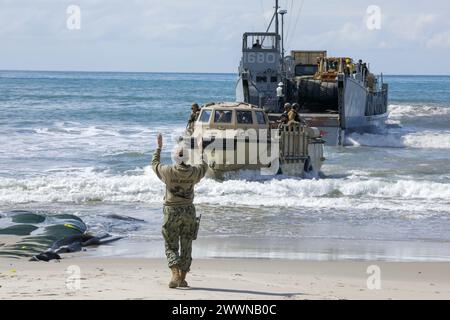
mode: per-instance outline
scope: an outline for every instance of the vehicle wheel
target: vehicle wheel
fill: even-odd
[[[313,171],[314,170],[311,159],[310,158],[309,156],[305,161],[304,167],[304,171],[308,173],[309,172]]]

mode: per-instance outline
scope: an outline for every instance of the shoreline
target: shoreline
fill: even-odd
[[[414,240],[410,241],[392,240],[374,240],[360,239],[356,241],[348,239],[307,238],[301,239],[288,239],[256,236],[252,237],[235,235],[222,237],[200,235],[193,245],[193,259],[258,259],[265,260],[269,259],[296,261],[333,261],[340,262],[351,261],[416,262],[450,262],[450,256],[448,252],[448,242]],[[86,254],[94,258],[125,258],[160,259],[164,258],[164,244],[162,239],[154,239],[150,241],[137,241],[133,239],[124,239],[111,245],[102,246],[87,249]]]
[[[166,286],[171,276],[164,259],[108,258],[98,258],[86,257],[82,253],[71,255],[59,262],[30,262],[23,259],[12,259],[0,258],[0,299],[92,299],[96,300],[111,299],[194,299],[217,299],[221,300],[236,299],[309,299],[364,299],[450,299],[450,262],[417,262],[325,261],[320,262],[306,261],[259,259],[194,259],[191,272],[187,279],[191,287],[186,289],[170,289]],[[367,282],[369,277],[368,266],[379,266],[381,289],[368,289]],[[79,276],[74,275],[79,270]]]
[[[233,260],[243,259],[248,260],[275,260],[318,262],[395,262],[404,263],[415,262],[438,263],[450,263],[450,258],[447,241],[429,241],[413,240],[409,241],[393,240],[371,240],[361,239],[354,241],[347,239],[325,239],[307,238],[295,240],[271,237],[248,237],[235,235],[223,237],[199,236],[193,246],[193,260],[208,260],[212,259]],[[82,248],[82,257],[92,259],[165,259],[163,239],[157,238],[143,240],[126,237],[112,244]],[[21,243],[26,237],[10,235],[0,235],[0,257],[10,258],[21,257],[12,253],[8,255],[9,247]],[[72,254],[61,254],[64,260]]]

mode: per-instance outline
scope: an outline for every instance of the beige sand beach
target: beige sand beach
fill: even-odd
[[[0,258],[0,299],[450,299],[450,263],[429,263],[351,262],[319,262],[276,260],[234,259],[223,260],[217,259],[194,261],[193,270],[189,275],[190,289],[167,289],[169,272],[163,259],[144,259],[88,258],[76,256],[57,262],[30,262],[22,260]],[[378,265],[381,271],[381,290],[369,290],[367,286],[367,268],[371,265]],[[68,270],[75,270],[80,269],[79,283],[76,278],[69,278]]]

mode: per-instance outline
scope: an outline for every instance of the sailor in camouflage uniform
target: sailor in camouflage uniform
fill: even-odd
[[[192,134],[194,130],[195,123],[197,120],[199,116],[201,110],[198,104],[197,103],[193,103],[191,109],[192,111],[188,121],[187,130],[190,134]]]
[[[160,180],[165,183],[166,187],[163,210],[164,216],[162,231],[165,242],[165,251],[168,261],[168,265],[172,272],[172,278],[169,284],[169,288],[183,287],[187,287],[186,275],[190,270],[192,259],[191,255],[192,249],[192,242],[196,237],[198,226],[195,209],[193,204],[194,194],[194,186],[205,176],[208,166],[206,162],[202,160],[202,164],[197,166],[186,165],[187,153],[184,153],[182,148],[177,148],[173,156],[175,165],[169,166],[160,164],[160,156],[162,145],[162,136],[159,134],[157,139],[158,147],[153,155],[152,164],[152,168]],[[201,142],[199,145],[201,149]]]

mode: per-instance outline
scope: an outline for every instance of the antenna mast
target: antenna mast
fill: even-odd
[[[281,55],[283,59],[284,57],[285,52],[284,45],[284,15],[287,14],[287,10],[283,10],[281,8],[278,12],[278,14],[280,14],[282,19],[281,34]]]
[[[278,14],[279,4],[279,0],[275,0],[275,32],[278,36],[279,32],[279,21]]]

